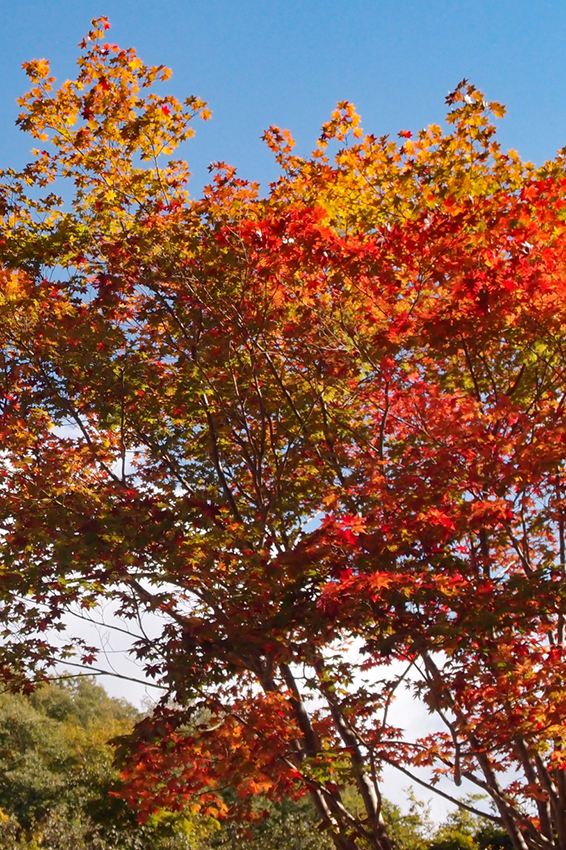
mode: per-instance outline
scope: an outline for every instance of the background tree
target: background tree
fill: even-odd
[[[272,803],[310,793],[324,828],[340,850],[392,846],[382,815],[380,768],[386,763],[423,782],[416,769],[475,783],[496,805],[486,816],[505,828],[516,850],[566,847],[564,761],[563,467],[564,447],[564,164],[562,155],[539,171],[499,149],[490,117],[504,112],[464,81],[449,98],[448,128],[430,127],[413,140],[403,131],[399,143],[363,135],[353,106],[340,104],[309,159],[294,156],[290,136],[274,127],[265,135],[283,170],[266,199],[221,163],[200,201],[188,198],[186,165],[159,160],[190,135],[189,119],[207,115],[204,103],[139,92],[168,75],[102,39],[108,22],[100,18],[83,44],[78,77],[55,90],[44,59],[27,64],[32,86],[18,123],[46,145],[22,174],[5,173],[2,191],[2,479],[4,674],[16,686],[55,658],[50,633],[70,606],[113,600],[121,616],[136,621],[144,610],[163,618],[158,639],[139,638],[135,652],[170,695],[121,747],[127,800],[143,813],[197,803],[206,814],[255,819],[259,794]],[[410,741],[393,720],[392,700],[405,683],[411,684],[447,731]],[[44,188],[62,178],[74,188],[70,207]],[[363,812],[343,793],[355,785]],[[226,786],[238,789],[234,802],[221,794]]]
[[[109,741],[112,736],[127,731],[140,716],[134,708],[123,701],[110,698],[103,689],[87,677],[72,682],[41,685],[30,697],[5,693],[0,696],[0,842],[4,850],[35,850],[40,846],[52,850],[138,850],[158,848],[165,850],[188,850],[216,828],[214,823],[187,813],[174,816],[163,811],[143,826],[138,823],[134,813],[115,795],[119,785],[119,774],[112,764],[114,753]]]

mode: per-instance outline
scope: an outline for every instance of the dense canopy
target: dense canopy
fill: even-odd
[[[282,169],[266,196],[221,162],[201,198],[189,197],[187,165],[166,158],[192,134],[191,119],[208,116],[205,103],[148,92],[169,74],[104,41],[105,19],[99,19],[82,46],[78,77],[55,88],[46,60],[27,64],[32,90],[23,100],[19,124],[45,146],[21,174],[4,171],[0,191],[1,478],[3,674],[16,687],[55,661],[52,633],[69,609],[112,599],[126,621],[151,611],[163,624],[158,639],[140,637],[135,652],[168,695],[121,748],[127,799],[146,815],[157,807],[198,805],[210,813],[252,818],[258,792],[273,800],[310,794],[338,850],[391,847],[381,813],[381,769],[387,763],[425,783],[466,778],[492,799],[492,821],[506,829],[515,850],[566,849],[564,597],[566,276],[566,163],[563,155],[538,169],[499,149],[492,120],[505,112],[464,80],[449,97],[447,123],[393,139],[364,135],[352,104],[340,103],[309,158],[297,157],[289,133],[273,127],[264,134]],[[443,731],[411,739],[395,723],[394,694],[408,685],[435,715]],[[364,809],[351,808],[341,791],[355,785]],[[238,787],[238,798],[228,813],[221,788]]]

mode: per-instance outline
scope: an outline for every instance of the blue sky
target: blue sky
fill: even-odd
[[[192,194],[199,195],[209,161],[224,160],[237,166],[242,176],[267,183],[277,172],[271,156],[259,138],[270,123],[289,128],[298,141],[300,153],[312,149],[319,129],[339,99],[351,100],[361,112],[365,129],[379,135],[442,121],[445,95],[465,76],[479,86],[489,98],[506,102],[510,115],[502,122],[500,136],[503,145],[540,164],[566,143],[566,4],[561,0],[353,0],[170,0],[0,0],[0,168],[25,162],[33,142],[14,128],[15,98],[27,89],[20,63],[31,58],[48,58],[58,79],[73,76],[78,43],[95,15],[108,15],[112,25],[108,40],[136,48],[145,62],[164,63],[174,70],[170,90],[179,97],[195,94],[210,102],[214,120],[197,128],[197,137],[182,150],[194,174]]]

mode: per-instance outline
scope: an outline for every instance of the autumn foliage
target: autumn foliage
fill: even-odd
[[[146,610],[162,618],[161,636],[137,643],[136,653],[170,695],[121,747],[127,799],[142,812],[190,804],[215,814],[251,817],[250,801],[259,793],[273,799],[310,793],[338,849],[391,847],[381,816],[381,770],[386,763],[427,784],[466,779],[489,797],[516,850],[566,849],[565,543],[566,257],[566,161],[562,153],[539,169],[500,149],[492,120],[505,112],[464,80],[449,97],[447,123],[393,139],[364,134],[352,105],[340,103],[309,157],[296,156],[290,134],[273,127],[264,135],[282,170],[266,197],[222,163],[212,167],[212,182],[197,201],[189,196],[187,166],[164,158],[191,135],[190,120],[209,115],[202,101],[145,93],[169,72],[145,66],[134,53],[104,42],[105,19],[98,20],[82,47],[78,78],[55,89],[45,60],[26,65],[33,89],[21,102],[20,126],[45,145],[22,173],[3,172],[1,195],[1,476],[3,673],[16,686],[55,660],[51,633],[69,608],[113,599],[126,621]],[[394,694],[408,685],[436,717],[440,731],[411,740],[395,723]],[[355,785],[364,814],[345,804],[341,791]],[[237,786],[240,800],[228,812],[221,788]],[[73,201],[64,203],[55,193],[62,180]]]

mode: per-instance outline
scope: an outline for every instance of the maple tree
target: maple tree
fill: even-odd
[[[186,163],[165,158],[192,134],[191,119],[208,116],[205,103],[144,92],[169,73],[104,40],[105,19],[98,19],[82,46],[78,77],[54,89],[47,61],[27,63],[32,90],[21,102],[20,126],[46,145],[22,173],[3,172],[1,191],[1,471],[3,675],[24,688],[31,672],[54,662],[52,633],[68,609],[112,599],[126,620],[151,611],[164,624],[157,639],[140,636],[134,651],[169,695],[121,746],[126,798],[143,812],[192,804],[213,815],[226,814],[223,786],[239,789],[230,816],[251,818],[258,793],[273,801],[309,793],[338,850],[391,847],[381,813],[381,770],[386,763],[453,799],[439,779],[468,780],[492,800],[492,821],[506,829],[515,850],[566,847],[564,588],[565,555],[564,404],[566,162],[564,152],[539,169],[500,149],[492,120],[505,112],[464,80],[449,97],[447,127],[399,133],[399,141],[364,134],[352,105],[340,103],[309,158],[296,156],[290,134],[273,127],[264,135],[282,170],[266,197],[221,162],[201,199],[188,197]],[[444,729],[412,740],[393,722],[395,694],[408,683]],[[354,784],[363,810],[350,806],[342,792]],[[73,188],[70,205],[54,193],[60,181]]]

